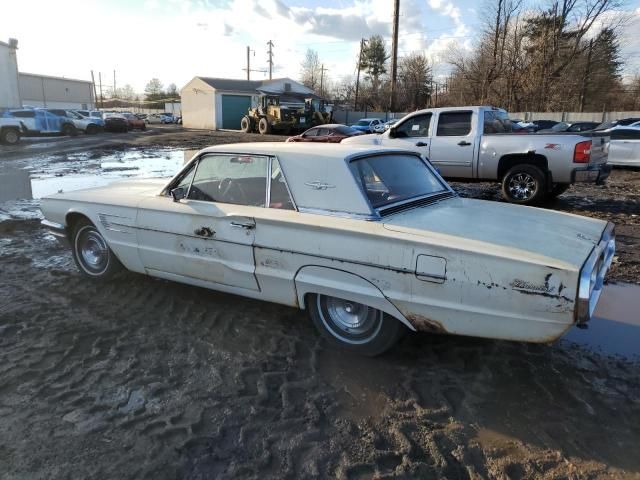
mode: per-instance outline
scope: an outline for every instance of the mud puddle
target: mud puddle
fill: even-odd
[[[594,318],[588,323],[588,329],[572,328],[561,343],[568,342],[580,345],[598,353],[623,357],[636,362],[640,361],[640,286],[626,283],[608,284],[603,291],[595,311]]]

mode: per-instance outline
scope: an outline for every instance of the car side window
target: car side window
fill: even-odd
[[[204,155],[198,163],[192,183],[188,193],[188,199],[215,202],[252,206],[264,207],[266,202],[266,192],[268,161],[268,157],[262,156],[235,154],[225,155]]]
[[[19,118],[34,118],[35,116],[35,112],[31,111],[19,111],[15,112],[12,112],[12,116]]]
[[[439,116],[436,136],[465,136],[469,134],[471,130],[471,122],[472,112],[443,112]]]
[[[269,207],[272,208],[279,209],[294,210],[295,208],[288,189],[285,178],[277,158],[272,158],[272,163],[270,185],[270,190]]]
[[[611,133],[611,140],[640,140],[640,132],[633,129],[614,129]]]
[[[304,134],[303,136],[306,137],[310,137],[317,136],[318,132],[318,129],[314,129],[316,128],[312,129],[311,129],[305,133]]]
[[[432,115],[431,113],[421,115],[417,115],[405,121],[395,129],[396,137],[399,138],[422,137],[427,137],[431,134],[429,132]]]
[[[328,129],[324,128],[320,129],[318,129],[317,137],[318,136],[326,136],[330,133]]]

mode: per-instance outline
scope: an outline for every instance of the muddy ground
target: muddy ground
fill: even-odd
[[[567,340],[548,346],[421,334],[409,335],[388,354],[372,360],[329,349],[319,338],[304,312],[128,273],[111,283],[96,284],[80,277],[67,250],[39,227],[36,200],[0,205],[0,479],[89,478],[207,479],[212,478],[375,478],[509,479],[530,478],[640,478],[640,365],[631,358],[610,355]],[[640,171],[615,171],[607,187],[574,187],[548,207],[609,219],[617,223],[619,255],[611,279],[638,283]],[[95,162],[104,152],[122,148],[197,148],[217,142],[246,140],[246,136],[225,132],[168,131],[119,139],[120,145],[103,145],[99,138],[84,147],[91,155],[66,158],[67,147],[57,144],[32,153],[0,154],[0,169],[33,166],[38,174],[71,162],[70,171]],[[462,194],[482,198],[496,198],[497,188],[490,184],[454,185]],[[638,287],[629,287],[631,295],[637,298]]]

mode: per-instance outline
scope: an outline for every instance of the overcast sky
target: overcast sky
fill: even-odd
[[[380,34],[390,43],[393,0],[34,0],[33,0],[3,1],[3,12],[0,16],[0,40],[5,41],[11,36],[19,40],[18,62],[20,71],[90,80],[90,71],[102,72],[103,85],[108,88],[113,82],[114,68],[118,86],[130,83],[140,93],[151,77],[158,77],[166,85],[173,82],[180,88],[195,75],[245,79],[246,45],[251,47],[251,67],[259,70],[267,68],[267,41],[274,42],[274,77],[288,76],[297,79],[306,48],[317,50],[331,80],[354,74],[360,38]],[[452,47],[468,51],[476,43],[482,18],[482,1],[466,0],[401,0],[399,53],[423,51],[435,61],[437,76],[448,73],[444,52]],[[640,74],[640,0],[628,0],[624,9],[635,16],[623,39],[623,55],[628,62],[625,74]],[[251,72],[251,79],[265,78],[267,73]]]

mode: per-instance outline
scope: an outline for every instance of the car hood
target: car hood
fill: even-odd
[[[566,269],[579,269],[601,237],[606,225],[605,221],[559,212],[498,202],[458,198],[453,198],[435,204],[398,213],[384,219],[384,227],[389,230],[430,238],[445,245],[471,249],[483,253],[514,258]]]
[[[75,201],[127,206],[135,206],[144,198],[158,195],[163,187],[169,182],[170,178],[149,178],[145,179],[129,179],[116,181],[104,186],[54,194],[43,199],[48,200],[71,200]]]
[[[386,132],[381,135],[377,134],[367,134],[354,136],[344,140],[342,143],[350,144],[369,145],[381,145],[383,136],[385,136],[387,132]],[[357,129],[359,127],[351,127]]]

